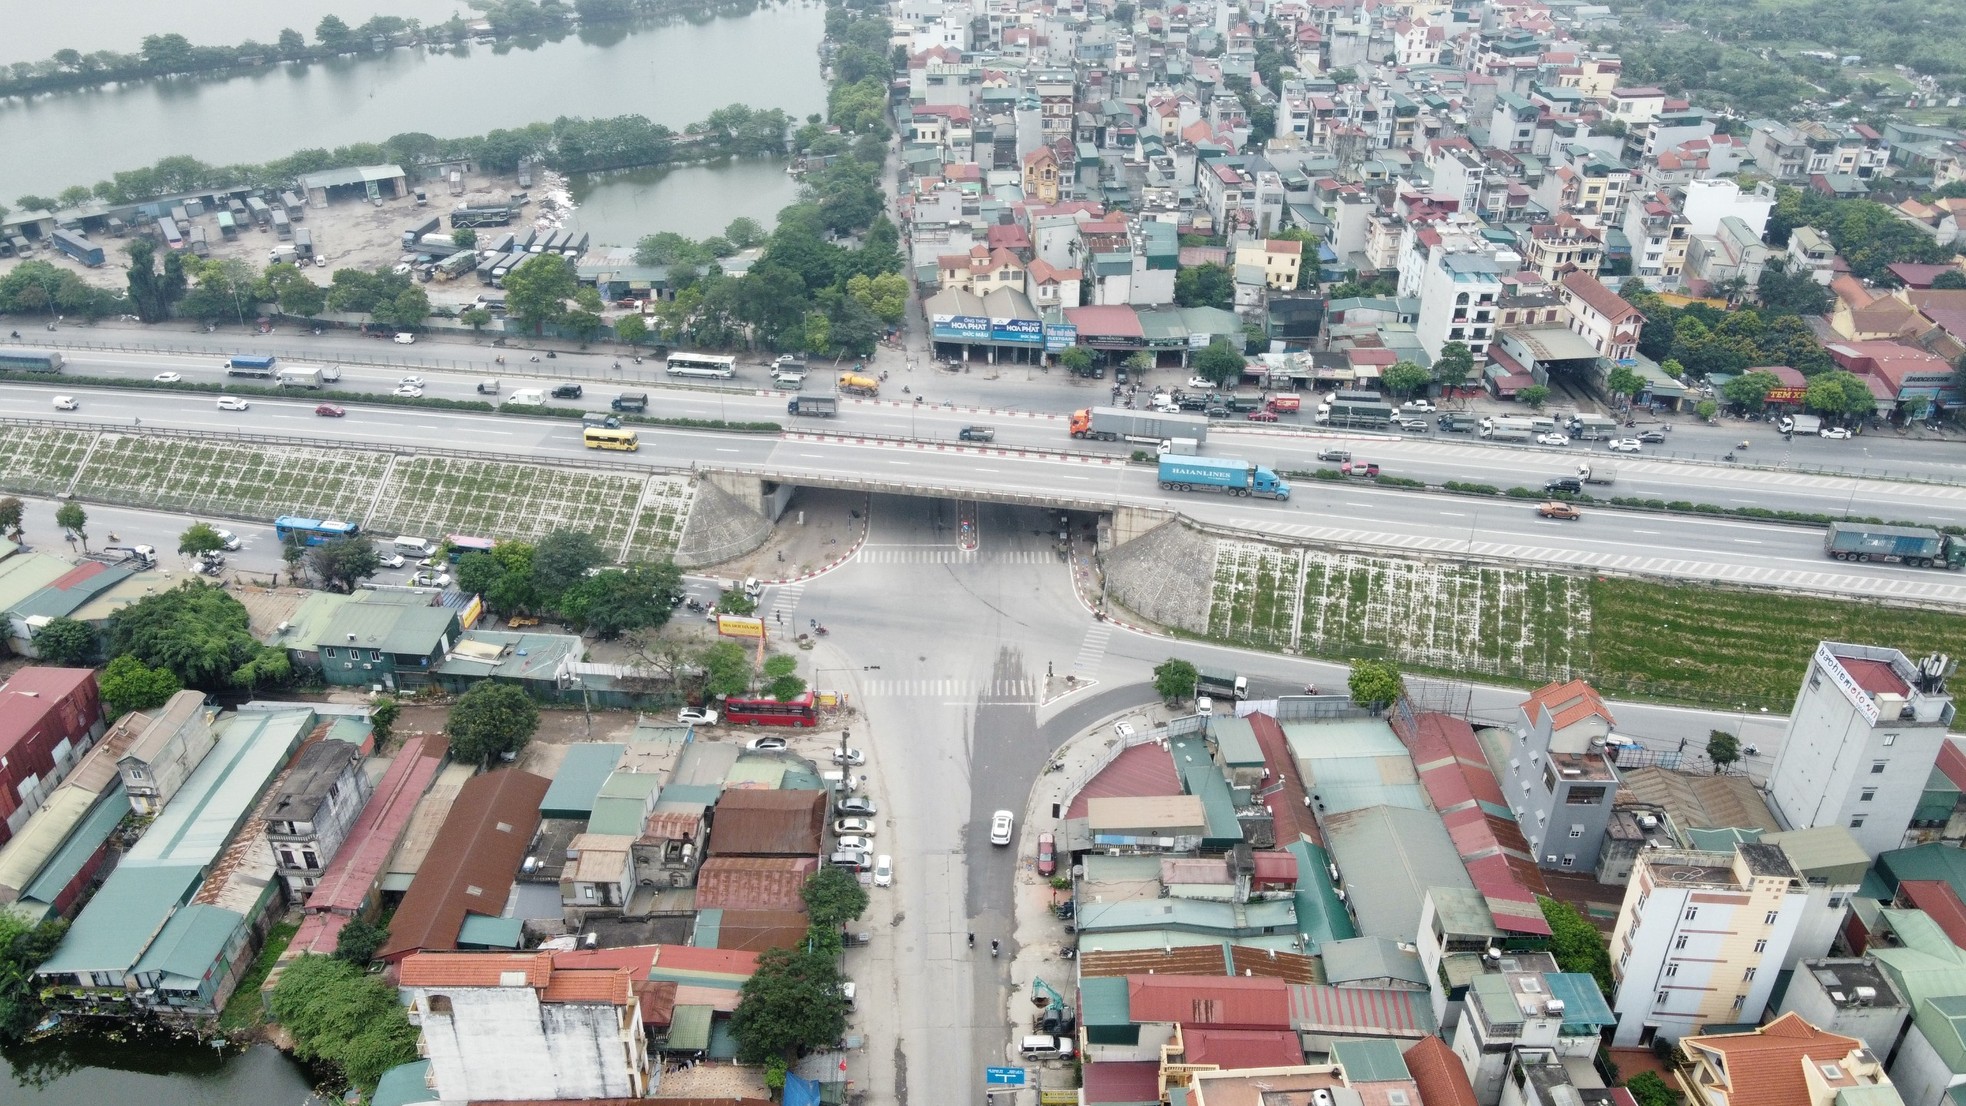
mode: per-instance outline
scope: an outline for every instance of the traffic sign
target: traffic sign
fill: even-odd
[[[1021,1067],[993,1066],[986,1068],[986,1083],[993,1086],[1005,1086],[1020,1087],[1027,1084],[1027,1070]]]

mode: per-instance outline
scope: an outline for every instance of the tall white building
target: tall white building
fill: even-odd
[[[1803,678],[1784,739],[1766,785],[1771,808],[1792,829],[1845,825],[1871,859],[1901,845],[1956,710],[1944,687],[1950,660],[1936,656],[1915,664],[1897,649],[1821,641]]]
[[[1669,850],[1643,850],[1635,866],[1610,943],[1616,989],[1613,1005],[1618,1021],[1613,1043],[1619,1046],[1648,1045],[1657,1037],[1671,1041],[1702,1032],[1708,1024],[1755,1023],[1762,1013],[1808,905],[1808,889],[1779,845],[1753,843],[1737,845],[1734,854]]]

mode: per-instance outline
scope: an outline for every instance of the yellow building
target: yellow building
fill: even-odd
[[[1273,289],[1292,290],[1297,288],[1302,264],[1305,243],[1297,241],[1267,240],[1239,246],[1235,257],[1236,266],[1260,266],[1265,271],[1265,283]]]

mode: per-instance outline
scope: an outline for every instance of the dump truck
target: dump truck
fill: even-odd
[[[845,372],[838,377],[838,390],[844,394],[870,397],[877,396],[879,391],[879,382],[877,378]]]
[[[1200,443],[1205,441],[1208,427],[1207,419],[1190,416],[1140,412],[1116,408],[1104,407],[1077,410],[1070,418],[1069,431],[1071,437],[1104,441],[1127,441],[1158,446],[1170,440],[1184,438]]]
[[[1219,491],[1232,496],[1262,496],[1287,501],[1291,490],[1289,484],[1267,468],[1240,459],[1171,455],[1163,455],[1159,462],[1159,481],[1162,489],[1172,491]]]
[[[838,413],[838,396],[832,393],[802,393],[787,401],[787,413],[796,416],[833,417]]]
[[[1824,544],[1825,552],[1834,559],[1849,561],[1896,561],[1915,567],[1933,567],[1956,570],[1966,565],[1966,539],[1928,528],[1834,522],[1829,525]]]
[[[1196,666],[1197,678],[1196,686],[1198,694],[1241,700],[1247,696],[1247,678],[1227,669],[1200,666]]]

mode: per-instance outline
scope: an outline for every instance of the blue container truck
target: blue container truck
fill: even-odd
[[[1247,461],[1225,458],[1167,455],[1159,461],[1159,481],[1162,489],[1172,491],[1220,491],[1233,496],[1264,496],[1282,501],[1289,499],[1291,487],[1273,471]]]
[[[1957,570],[1966,565],[1966,540],[1928,528],[1836,522],[1830,524],[1825,539],[1825,552],[1834,559],[1852,561],[1895,561],[1916,567],[1934,567]]]

